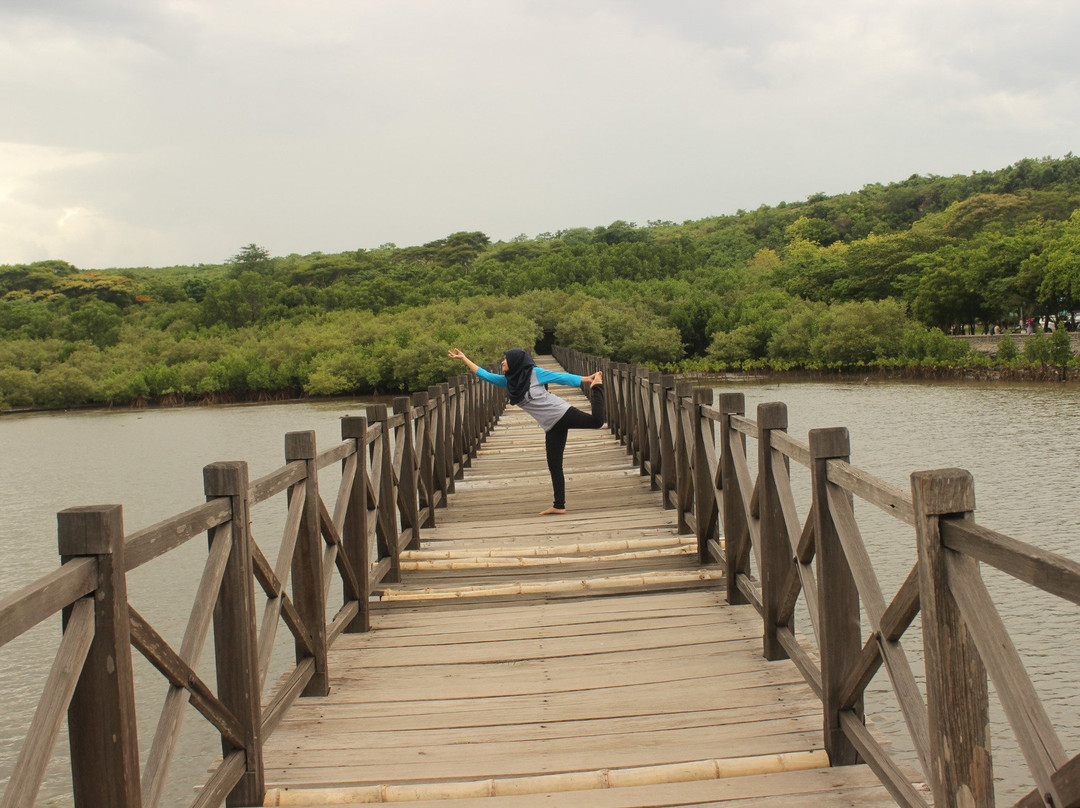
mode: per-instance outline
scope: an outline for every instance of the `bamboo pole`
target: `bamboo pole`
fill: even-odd
[[[565,581],[553,581],[453,588],[429,588],[407,591],[385,590],[380,598],[384,601],[397,601],[464,598],[469,597],[492,597],[525,594],[546,594],[579,591],[588,591],[655,584],[686,583],[696,581],[721,580],[723,576],[719,570],[701,569],[685,572],[659,572],[642,575],[629,575]]]
[[[471,781],[335,788],[291,789],[268,789],[263,805],[268,806],[317,806],[386,803],[442,799],[468,799],[665,784],[777,773],[822,768],[829,766],[828,755],[822,750],[734,758],[713,759],[661,765],[490,779]]]

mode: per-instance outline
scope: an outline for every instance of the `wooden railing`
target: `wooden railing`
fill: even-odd
[[[909,774],[865,723],[864,694],[883,666],[936,806],[993,806],[995,801],[989,733],[988,673],[1030,772],[1032,788],[1018,806],[1080,807],[1080,756],[1068,756],[980,575],[980,562],[1071,603],[1080,604],[1080,563],[991,530],[974,522],[974,485],[970,473],[956,469],[912,473],[908,493],[850,464],[847,429],[811,429],[806,443],[787,434],[787,409],[783,403],[759,404],[755,419],[747,417],[742,393],[722,393],[716,402],[712,391],[645,369],[557,348],[555,356],[571,372],[583,374],[604,370],[610,427],[668,507],[677,510],[680,532],[696,534],[701,562],[723,564],[729,603],[752,603],[763,619],[763,654],[770,659],[790,658],[822,701],[824,744],[833,765],[867,762],[901,806],[928,806]],[[883,591],[853,507],[856,498],[913,527],[918,560],[891,598]],[[901,640],[921,611],[926,701]],[[792,486],[792,467],[809,474],[810,503],[800,519]],[[795,615],[801,604],[810,625],[796,632]],[[756,442],[756,477],[748,461],[747,441]]]
[[[369,593],[378,582],[398,580],[400,550],[419,545],[420,530],[434,526],[436,515],[505,405],[505,392],[465,375],[412,396],[368,408],[366,417],[342,418],[342,442],[318,451],[313,431],[287,434],[285,466],[250,481],[246,462],[215,463],[204,468],[205,503],[126,536],[120,505],[72,508],[58,513],[60,568],[0,601],[0,647],[62,611],[63,635],[18,760],[0,802],[2,808],[33,806],[67,713],[75,808],[152,808],[159,805],[185,707],[191,704],[221,736],[222,758],[191,804],[197,806],[262,804],[264,788],[262,746],[295,698],[328,692],[327,650],[341,633],[369,629]],[[127,600],[127,573],[164,556],[205,532],[209,550],[181,644],[173,648]],[[136,648],[165,678],[167,694],[145,765],[140,773],[131,648]],[[250,508],[283,495],[286,515],[276,558],[267,558],[251,531]],[[283,622],[293,636],[296,662],[268,693],[266,684],[277,628]],[[214,635],[214,685],[196,673],[211,623]],[[342,470],[335,499],[324,498],[319,491],[319,470],[337,465]],[[327,605],[336,579],[343,597],[340,608]]]

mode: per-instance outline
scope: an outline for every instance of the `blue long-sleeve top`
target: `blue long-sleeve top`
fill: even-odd
[[[545,431],[554,426],[570,407],[569,403],[548,391],[544,385],[550,383],[574,387],[580,387],[583,381],[581,376],[573,374],[546,370],[535,366],[530,378],[530,388],[524,400],[518,405],[535,419]],[[475,374],[480,378],[496,386],[507,388],[507,382],[505,376],[488,371],[479,367]]]
[[[580,387],[583,381],[582,376],[563,372],[550,371],[536,366],[533,372],[536,379],[542,385],[552,383],[575,387]],[[505,376],[488,371],[478,367],[476,375],[482,379],[499,387],[506,388],[507,384]]]

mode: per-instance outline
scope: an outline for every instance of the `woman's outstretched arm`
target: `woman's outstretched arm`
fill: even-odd
[[[453,348],[448,351],[448,356],[463,361],[472,373],[483,380],[500,387],[506,388],[507,384],[505,377],[501,375],[492,373],[480,367],[463,353],[459,349]]]
[[[469,369],[471,373],[475,374],[478,368],[478,365],[467,357],[463,352],[456,348],[451,348],[448,352],[448,356],[454,359],[458,359],[464,362]]]

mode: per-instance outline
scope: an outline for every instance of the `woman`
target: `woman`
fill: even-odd
[[[563,457],[569,429],[597,429],[603,426],[605,419],[605,406],[601,371],[586,377],[573,374],[556,372],[537,367],[531,357],[522,349],[512,349],[505,352],[502,362],[502,376],[481,368],[458,349],[454,348],[447,352],[450,357],[464,362],[471,372],[487,382],[507,389],[510,403],[522,407],[545,431],[546,456],[554,494],[553,505],[539,515],[561,515],[566,513]],[[572,406],[564,400],[548,391],[545,385],[550,382],[579,388],[584,380],[591,383],[592,414],[588,414]]]

